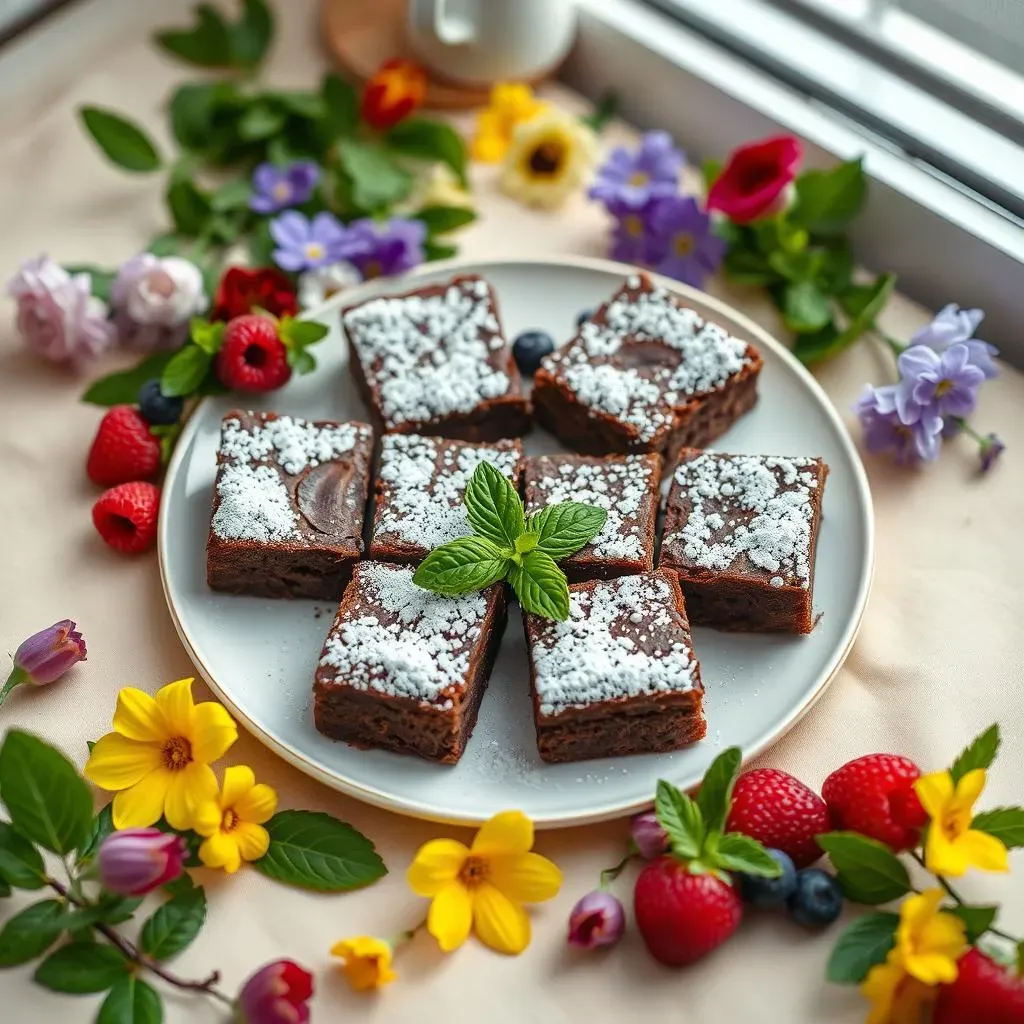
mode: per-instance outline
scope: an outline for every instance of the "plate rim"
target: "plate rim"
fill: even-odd
[[[836,408],[820,384],[791,351],[757,323],[722,299],[670,278],[645,271],[658,284],[683,297],[710,307],[718,315],[737,323],[756,338],[756,343],[772,350],[806,386],[833,425],[853,469],[855,487],[862,500],[866,545],[867,571],[862,575],[856,598],[857,612],[818,686],[775,727],[750,748],[742,750],[743,765],[779,741],[808,714],[834,680],[847,659],[861,629],[874,582],[876,563],[875,517],[872,494],[862,459]],[[226,694],[193,645],[172,598],[167,568],[167,553],[171,484],[176,478],[198,430],[199,411],[210,401],[206,396],[193,406],[164,475],[158,519],[157,544],[158,569],[165,602],[177,635],[194,666],[215,695],[259,742],[297,769],[334,790],[379,808],[426,821],[469,827],[480,825],[485,819],[475,814],[441,814],[419,807],[417,802],[392,795],[323,768],[301,751],[271,735],[248,716]],[[532,265],[564,267],[628,276],[644,268],[596,257],[565,255],[545,257],[456,258],[426,263],[399,277],[364,282],[303,313],[301,319],[321,319],[357,298],[361,292],[375,293],[382,281],[397,284],[433,274],[477,272],[486,277],[487,268],[512,265]],[[653,795],[647,800],[604,805],[596,809],[533,817],[537,829],[575,827],[621,818],[652,806]]]

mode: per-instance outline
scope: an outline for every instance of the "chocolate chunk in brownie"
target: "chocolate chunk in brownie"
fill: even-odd
[[[495,295],[486,281],[475,275],[461,275],[444,284],[431,285],[397,296],[375,298],[342,310],[342,324],[349,343],[351,372],[371,412],[371,419],[379,432],[419,433],[475,441],[491,441],[520,435],[530,428],[529,403],[521,392],[521,379],[503,334]]]
[[[812,600],[815,553],[828,466],[819,458],[719,454],[689,450],[682,452],[667,501],[660,564],[678,571],[692,623],[726,630],[807,633],[813,628]]]
[[[359,422],[309,421],[292,416],[236,411],[224,416],[218,453],[211,525],[207,548],[207,582],[211,588],[238,594],[338,600],[361,552],[373,439],[371,427]]]
[[[682,597],[675,573],[659,570],[610,580],[594,580],[570,586],[570,615],[563,623],[527,614],[525,618],[538,746],[543,761],[558,762],[673,750],[703,738],[707,730],[702,710],[703,687]]]
[[[474,725],[506,621],[505,590],[502,584],[454,598],[436,595],[414,585],[412,567],[365,561],[358,564],[326,640],[315,675],[314,717],[317,729],[328,736],[362,747],[377,747],[446,763],[456,763],[464,752]]]
[[[433,549],[449,541],[474,533],[466,517],[464,491],[477,466],[485,460],[503,473],[518,491],[521,484],[523,465],[522,445],[518,440],[505,440],[486,445],[408,434],[393,434],[382,437],[377,482],[370,557],[378,560],[400,562],[419,562]]]
[[[605,525],[591,543],[560,563],[570,582],[649,571],[653,568],[655,535],[662,461],[656,454],[598,457],[574,455],[537,456],[526,459],[526,513],[535,513],[547,505],[569,501],[586,503],[605,509],[608,515]]]

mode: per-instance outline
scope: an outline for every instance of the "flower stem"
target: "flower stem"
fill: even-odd
[[[631,841],[630,848],[626,854],[615,866],[605,869],[600,873],[599,880],[599,889],[604,890],[608,889],[613,881],[615,881],[628,864],[637,854],[636,848]]]
[[[425,927],[428,919],[424,918],[411,928],[404,931],[388,941],[393,948],[412,940],[419,931]]]

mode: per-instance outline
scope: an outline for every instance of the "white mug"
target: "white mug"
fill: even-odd
[[[575,9],[573,0],[409,0],[407,27],[410,46],[418,59],[440,77],[460,83],[480,86],[503,80],[528,80],[541,76],[558,64],[571,48],[575,30]]]

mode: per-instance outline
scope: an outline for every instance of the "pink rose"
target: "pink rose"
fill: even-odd
[[[117,326],[123,342],[136,347],[150,349],[179,347],[187,338],[190,320],[205,310],[208,304],[201,271],[194,263],[179,256],[158,257],[146,251],[129,259],[120,267],[112,289],[112,303],[115,309]]]

